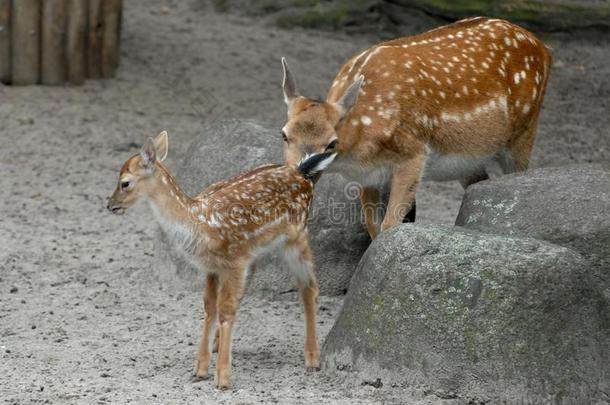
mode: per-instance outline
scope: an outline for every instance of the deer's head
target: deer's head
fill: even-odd
[[[363,82],[363,77],[359,76],[350,86],[342,97],[336,102],[321,101],[301,96],[297,89],[295,79],[288,67],[286,60],[282,58],[284,76],[283,81],[283,87],[284,99],[288,107],[288,119],[282,130],[282,135],[284,143],[284,156],[287,165],[296,165],[307,155],[341,150],[337,137],[336,128],[342,120],[349,112],[356,102],[360,88]]]
[[[155,175],[158,163],[164,160],[167,155],[168,149],[168,136],[166,131],[162,131],[155,139],[149,138],[142,147],[139,154],[132,156],[125,162],[120,171],[118,183],[114,192],[110,198],[107,205],[107,209],[113,213],[117,214],[121,214],[141,198],[149,195],[155,188],[157,179]]]

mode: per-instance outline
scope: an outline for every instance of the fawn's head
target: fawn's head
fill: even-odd
[[[296,165],[307,155],[340,150],[336,132],[336,128],[341,121],[349,112],[356,102],[360,88],[363,82],[363,76],[358,77],[337,102],[331,102],[316,100],[299,95],[294,77],[288,67],[284,57],[282,61],[284,75],[283,84],[284,99],[288,107],[288,119],[282,130],[282,135],[284,143],[284,156],[287,165]]]
[[[158,163],[164,160],[167,155],[168,149],[168,136],[166,131],[162,131],[155,139],[149,138],[142,147],[139,154],[132,156],[125,162],[120,171],[118,183],[114,192],[110,198],[107,205],[107,209],[113,213],[118,214],[122,213],[131,206],[143,196],[148,196],[155,186],[155,173],[158,168]]]

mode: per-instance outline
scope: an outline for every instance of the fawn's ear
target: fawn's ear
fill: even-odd
[[[142,160],[142,165],[145,169],[150,171],[154,170],[155,163],[156,159],[156,151],[153,139],[151,138],[147,138],[149,139],[145,142],[140,151],[140,155]]]
[[[167,131],[163,131],[158,134],[154,141],[154,146],[156,154],[156,159],[161,162],[164,161],[168,153],[168,135]]]
[[[334,104],[339,112],[341,120],[352,108],[355,104],[357,100],[359,92],[364,81],[364,76],[360,74],[345,92],[343,96]]]
[[[288,105],[295,98],[299,95],[297,90],[296,83],[294,77],[290,71],[287,64],[286,59],[282,56],[283,76],[283,91],[285,103]]]

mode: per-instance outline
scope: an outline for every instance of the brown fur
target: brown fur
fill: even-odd
[[[155,159],[155,153],[164,157],[167,152],[167,135],[162,132],[151,149],[144,146],[142,154],[129,158],[120,171],[119,182],[107,206],[113,212],[126,209],[141,198],[149,199],[161,223],[191,260],[205,271],[204,312],[203,334],[194,371],[196,377],[207,378],[210,358],[211,334],[214,323],[219,322],[218,356],[215,379],[217,385],[222,388],[229,385],[231,340],[233,325],[238,307],[245,290],[246,273],[259,251],[280,238],[285,239],[285,252],[292,252],[287,264],[296,269],[305,311],[306,338],[305,343],[305,365],[310,370],[319,368],[319,351],[316,338],[315,321],[318,286],[314,272],[306,224],[313,191],[313,184],[292,167],[273,165],[260,166],[224,181],[213,184],[193,198],[182,192],[163,163]],[[126,181],[131,182],[127,188],[122,187]]]
[[[470,159],[494,155],[506,150],[509,160],[503,167],[506,172],[526,169],[534,139],[537,120],[546,88],[552,58],[545,46],[529,31],[503,20],[476,17],[435,29],[419,35],[392,40],[376,45],[353,57],[343,66],[333,82],[324,102],[317,102],[295,94],[285,94],[288,104],[288,120],[284,128],[288,141],[284,146],[286,162],[293,165],[306,153],[321,152],[333,139],[337,139],[338,162],[347,161],[369,171],[385,166],[391,173],[391,193],[386,216],[381,225],[382,231],[402,221],[401,214],[410,207],[428,155],[428,148],[441,156],[458,156]],[[362,74],[364,78],[356,103],[346,111],[341,99]],[[460,179],[464,185],[487,176],[476,171]],[[365,213],[367,227],[372,237],[376,235],[377,224]],[[374,193],[366,192],[361,197],[363,203],[373,203]],[[341,172],[348,175],[350,170],[343,168]]]

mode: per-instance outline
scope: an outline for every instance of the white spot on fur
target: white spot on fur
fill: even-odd
[[[372,119],[369,117],[365,115],[363,115],[360,119],[363,125],[368,126],[372,123]]]

